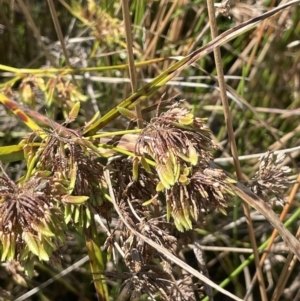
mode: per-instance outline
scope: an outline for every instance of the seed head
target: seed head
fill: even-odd
[[[11,260],[16,259],[22,261],[32,260],[35,255],[41,260],[48,260],[52,253],[57,247],[58,244],[64,241],[63,224],[63,217],[57,209],[54,202],[48,194],[49,183],[42,178],[33,178],[29,181],[18,185],[11,181],[2,168],[3,176],[0,177],[0,194],[1,198],[0,209],[0,239],[2,246],[2,253],[1,260]]]
[[[287,175],[292,171],[288,166],[282,166],[281,164],[285,158],[285,154],[280,152],[277,156],[274,152],[269,151],[260,158],[260,162],[259,169],[252,180],[253,184],[251,184],[253,192],[262,197],[266,199],[272,195],[282,204],[284,192],[289,186],[292,183],[289,179]]]
[[[158,187],[158,190],[168,189],[174,185],[179,179],[183,171],[186,167],[195,166],[200,163],[208,163],[213,159],[212,150],[217,149],[216,145],[210,137],[210,131],[202,119],[194,117],[189,110],[180,108],[174,108],[162,114],[158,118],[154,118],[150,124],[143,130],[138,139],[136,145],[136,154],[139,156],[150,156],[156,163],[156,170],[161,182]]]
[[[193,229],[191,222],[199,220],[201,212],[206,212],[212,210],[218,210],[224,213],[226,213],[225,209],[228,205],[234,193],[230,187],[230,180],[222,170],[218,169],[214,169],[208,166],[198,166],[197,168],[191,169],[191,174],[187,173],[183,176],[181,176],[178,183],[171,188],[165,191],[167,206],[167,214],[172,216],[177,229],[181,231]]]

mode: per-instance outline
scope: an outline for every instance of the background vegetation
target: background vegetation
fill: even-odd
[[[164,173],[157,176],[151,163],[159,161],[156,155],[144,157],[153,161],[137,165],[126,157],[135,153],[142,162],[143,151],[132,147],[136,142],[136,136],[147,123],[136,126],[140,112],[146,122],[152,118],[153,127],[146,135],[157,129],[162,130],[176,119],[187,128],[210,137],[202,119],[211,130],[214,143],[206,145],[205,151],[213,151],[214,161],[229,173],[236,173],[231,158],[231,140],[224,117],[213,52],[206,54],[201,59],[189,64],[174,79],[163,72],[212,40],[206,1],[164,0],[159,1],[139,0],[129,1],[130,18],[122,6],[122,1],[0,0],[0,108],[1,210],[1,233],[0,300],[130,300],[146,300],[148,295],[160,300],[232,300],[219,292],[213,297],[209,286],[193,277],[171,261],[156,255],[152,248],[130,232],[112,205],[112,187],[122,213],[133,225],[137,222],[124,199],[129,198],[136,212],[145,218],[158,218],[154,227],[142,234],[160,243],[183,261],[240,298],[248,294],[248,300],[300,300],[300,264],[279,237],[271,240],[267,258],[261,265],[264,284],[250,285],[259,267],[254,263],[251,246],[251,233],[262,250],[275,228],[255,210],[251,211],[252,224],[248,228],[241,201],[233,195],[229,197],[220,189],[225,205],[199,207],[199,218],[187,226],[171,211],[171,218],[168,222],[164,214],[153,214],[166,201],[163,197],[146,212],[137,200],[149,201],[147,189],[158,190],[156,186],[160,179],[167,192],[170,178],[163,184]],[[300,133],[300,6],[296,4],[261,22],[257,27],[223,43],[221,54],[234,133],[244,183],[257,182],[264,171],[278,168],[273,157],[264,160],[273,166],[259,168],[259,154],[269,151],[286,150],[287,156],[282,163],[292,169],[288,179],[283,168],[278,178],[269,178],[262,191],[256,190],[287,223],[288,230],[295,235],[299,226],[299,199],[297,183]],[[277,1],[234,1],[215,4],[217,28],[220,34],[279,5]],[[21,224],[20,236],[15,242],[18,248],[12,252],[12,236],[7,248],[3,236],[10,217],[7,200],[17,200],[16,207],[29,208]],[[160,75],[166,80],[161,84],[142,90],[140,108],[127,107],[136,99],[129,96]],[[150,270],[157,273],[155,280],[147,278],[140,288],[142,295],[130,296],[135,275],[149,277]],[[158,114],[174,107],[176,103],[192,112],[182,113],[187,120],[165,115],[155,119]],[[128,44],[133,51],[135,76],[128,69]],[[174,292],[157,280],[164,277],[177,286]],[[180,169],[190,168],[192,154],[186,151],[190,161],[181,158]],[[125,25],[126,15],[132,24],[131,40]],[[25,231],[33,223],[39,239]],[[32,296],[17,298],[34,288],[38,288]],[[211,162],[210,153],[205,153],[199,161]],[[103,166],[110,166],[110,184]],[[221,174],[210,185],[215,181],[228,181]],[[152,179],[145,171],[149,167],[154,174]],[[121,141],[108,142],[114,137],[122,137]],[[61,205],[53,205],[53,200],[59,200]],[[144,265],[142,270],[131,264]],[[129,109],[117,108],[121,103]],[[114,242],[122,247],[119,253]],[[140,181],[135,181],[137,169]],[[198,145],[207,143],[201,138]],[[286,205],[279,204],[280,196]],[[200,209],[209,209],[204,215]],[[287,186],[287,180],[295,183]],[[120,173],[124,179],[117,180]],[[107,282],[99,281],[105,276]]]

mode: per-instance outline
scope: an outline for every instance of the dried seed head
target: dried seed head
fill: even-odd
[[[156,163],[156,171],[160,181],[156,187],[157,192],[164,191],[166,196],[167,218],[173,217],[176,228],[181,231],[192,229],[193,221],[198,221],[200,212],[217,209],[224,213],[228,203],[234,193],[230,188],[229,180],[225,173],[219,169],[214,169],[208,165],[213,159],[212,151],[218,148],[210,136],[211,132],[202,119],[194,117],[188,109],[174,107],[157,117],[142,131],[137,141],[136,148],[136,154],[142,157],[145,156],[151,157]]]
[[[48,183],[41,178],[34,178],[22,185],[17,185],[7,177],[3,170],[4,175],[0,179],[0,193],[1,197],[0,210],[0,239],[2,246],[2,253],[1,260],[10,260],[17,259],[21,261],[31,260],[35,254],[41,260],[48,260],[57,245],[64,240],[63,225],[64,225],[62,216],[47,193]]]
[[[234,193],[230,187],[228,178],[222,170],[213,168],[206,166],[199,166],[187,177],[187,181],[175,185],[170,189],[166,190],[166,196],[168,215],[174,217],[174,222],[178,230],[182,231],[192,229],[192,221],[199,221],[200,213],[203,211],[215,210],[216,209],[224,213],[226,213],[225,209],[230,201]]]
[[[287,174],[289,174],[291,170],[288,166],[279,166],[284,161],[285,157],[285,153],[280,153],[277,155],[269,151],[260,158],[260,162],[259,169],[252,180],[251,190],[258,195],[267,199],[270,195],[274,195],[278,201],[282,204],[283,202],[283,196],[284,192],[292,182],[288,178]]]
[[[109,165],[110,170],[111,168],[111,179],[114,179],[112,184],[114,189],[117,202],[126,201],[135,202],[141,205],[145,202],[153,198],[157,194],[155,189],[158,182],[158,180],[152,173],[147,173],[143,166],[139,165],[135,165],[135,159],[129,159],[122,157],[112,161]],[[133,173],[132,171],[133,164],[136,170]],[[138,174],[137,178],[135,174]]]
[[[150,124],[144,129],[137,140],[135,152],[140,156],[148,156],[155,160],[156,164],[156,170],[160,179],[161,183],[158,190],[165,189],[169,189],[177,182],[180,177],[181,171],[190,166],[195,166],[200,163],[208,163],[213,159],[212,150],[217,149],[216,145],[210,137],[211,132],[202,119],[194,117],[189,110],[181,108],[173,108],[168,111],[161,114],[158,118],[154,118]]]
[[[168,233],[171,227],[172,229],[172,224],[165,222],[163,217],[158,217],[157,216],[163,215],[163,211],[162,206],[145,206],[145,203],[154,204],[160,204],[156,190],[156,185],[159,180],[152,174],[146,172],[142,165],[137,166],[138,170],[138,179],[134,179],[131,169],[133,163],[133,159],[121,158],[117,158],[111,162],[108,167],[111,171],[111,176],[115,197],[123,216],[130,225],[140,233],[149,238],[173,252],[174,246],[176,239]],[[156,250],[134,235],[123,223],[119,222],[118,227],[120,230],[120,245],[127,259],[125,263],[132,272],[136,272],[135,268],[141,264],[141,268],[152,261],[154,256],[158,256]],[[137,253],[142,260],[141,263],[134,259]],[[148,202],[150,200],[153,202]],[[155,216],[158,218],[153,218]]]
[[[122,285],[121,290],[119,297],[125,300],[142,300],[142,294],[147,294],[151,296],[159,296],[159,300],[167,301],[171,300],[186,301],[192,301],[192,299],[177,299],[170,298],[174,293],[174,289],[176,289],[176,284],[172,282],[171,276],[155,266],[150,266],[146,265],[138,272],[125,273],[111,272],[103,272],[106,278],[117,279],[123,279],[124,281]],[[184,296],[178,291],[178,295]]]
[[[52,189],[50,193],[61,196],[55,199],[66,207],[66,223],[72,220],[75,223],[79,223],[81,229],[88,227],[90,223],[91,211],[95,211],[108,220],[110,220],[110,210],[112,207],[109,202],[105,202],[104,193],[104,182],[102,165],[98,162],[92,152],[85,143],[85,140],[77,133],[70,132],[68,136],[68,129],[64,128],[64,133],[49,133],[44,146],[42,146],[39,164],[36,166],[40,170],[48,170],[52,175],[51,177]],[[76,205],[75,207],[70,204]]]

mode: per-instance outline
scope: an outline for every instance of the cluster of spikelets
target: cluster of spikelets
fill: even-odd
[[[218,210],[224,213],[234,194],[230,186],[235,182],[222,170],[214,167],[212,152],[218,148],[211,138],[211,133],[204,120],[196,117],[187,109],[172,107],[171,109],[152,119],[141,132],[135,143],[135,157],[116,156],[110,158],[105,166],[99,163],[98,140],[91,142],[82,137],[79,132],[62,128],[61,132],[46,132],[38,149],[33,149],[32,144],[37,138],[33,136],[27,138],[25,150],[25,158],[28,169],[27,174],[16,183],[9,179],[3,169],[0,179],[0,238],[1,260],[17,260],[26,266],[26,271],[29,275],[35,258],[56,261],[55,253],[65,242],[69,223],[81,233],[91,226],[94,213],[97,213],[109,222],[111,218],[112,203],[108,193],[108,186],[103,175],[105,168],[109,170],[112,188],[117,205],[126,221],[137,231],[175,254],[181,232],[195,228],[196,223],[201,221],[201,212]],[[119,230],[117,239],[114,231],[106,241],[105,246],[110,251],[114,246],[114,242],[118,240],[124,254],[124,261],[130,272],[123,284],[138,288],[145,287],[152,293],[159,291],[163,300],[169,300],[171,295],[174,300],[189,300],[189,297],[181,299],[180,284],[170,281],[171,266],[167,259],[134,234],[120,220],[115,228]],[[260,168],[253,180],[253,189],[255,193],[265,195],[268,190],[278,197],[289,182],[286,176],[288,169],[278,165],[284,160],[282,156],[277,157],[272,153],[268,153],[261,161]],[[153,267],[153,260],[159,258],[163,270]],[[189,281],[180,283],[188,291]],[[137,289],[136,294],[142,293],[142,289]],[[115,279],[124,276],[114,275]]]
[[[48,261],[53,252],[66,240],[63,231],[64,224],[63,219],[63,215],[51,200],[51,196],[47,193],[49,188],[48,183],[40,178],[33,178],[24,184],[16,184],[10,180],[2,169],[3,175],[0,179],[0,192],[1,196],[0,213],[0,230],[1,254],[1,261],[16,259],[21,262],[26,266],[27,273],[31,276],[33,267],[32,263],[36,256],[41,260]]]
[[[135,144],[135,158],[118,157],[112,158],[107,166],[110,172],[115,199],[122,215],[130,226],[142,235],[150,239],[174,254],[179,245],[189,241],[188,236],[183,234],[183,231],[192,229],[201,219],[201,212],[215,209],[224,212],[233,195],[230,185],[231,181],[222,170],[209,166],[213,158],[212,152],[218,148],[210,136],[210,131],[202,119],[194,117],[189,110],[174,107],[157,117],[153,118],[141,132]],[[130,293],[133,298],[140,299],[142,293],[147,293],[154,298],[156,296],[163,300],[193,300],[194,292],[190,290],[192,284],[191,279],[181,280],[177,282],[172,280],[173,271],[172,266],[168,259],[131,232],[120,220],[116,227],[119,231],[117,236],[113,233],[106,241],[105,246],[108,250],[113,248],[113,242],[118,241],[124,253],[124,262],[130,273],[104,273],[107,278],[124,280],[122,294]],[[159,260],[160,267],[152,265]]]
[[[182,237],[181,232],[195,228],[195,223],[200,221],[202,211],[218,210],[224,213],[231,200],[233,193],[231,186],[234,182],[223,170],[216,168],[211,163],[213,159],[212,152],[218,148],[211,138],[210,131],[202,119],[194,117],[188,110],[175,107],[155,118],[143,129],[136,142],[134,159],[122,157],[117,157],[109,163],[114,194],[122,215],[135,230],[173,253],[188,236]],[[142,293],[146,292],[154,297],[159,291],[159,297],[163,300],[194,300],[194,291],[189,295],[190,280],[180,282],[182,286],[182,291],[178,282],[171,281],[172,267],[166,258],[135,235],[120,220],[117,227],[120,231],[117,237],[113,234],[106,240],[106,248],[113,248],[112,242],[119,240],[124,255],[124,261],[130,272],[126,273],[104,273],[107,278],[124,280],[121,294],[131,294],[132,298],[140,299]],[[253,181],[255,191],[259,193],[266,188],[277,196],[283,191],[289,181],[285,174],[289,171],[286,167],[278,167],[283,158],[278,158],[272,153],[268,153],[261,161],[261,166]],[[153,261],[159,259],[163,269],[153,266]]]
[[[137,142],[135,151],[137,156],[144,167],[148,170],[146,158],[149,158],[155,161],[155,167],[159,180],[156,187],[156,192],[165,194],[168,221],[172,215],[177,229],[181,231],[193,228],[192,222],[198,220],[200,212],[216,209],[224,212],[233,194],[229,184],[233,182],[222,170],[213,168],[209,164],[213,159],[212,151],[217,149],[217,146],[211,138],[211,133],[204,120],[196,117],[186,109],[174,107],[153,120],[142,132],[139,137]]]
[[[52,132],[48,133],[38,149],[34,151],[31,145],[36,138],[29,137],[25,149],[25,157],[28,168],[27,174],[16,183],[9,179],[3,168],[0,180],[0,236],[1,260],[17,260],[26,266],[26,271],[29,275],[32,270],[34,259],[58,261],[52,258],[54,252],[65,243],[67,226],[70,222],[76,227],[77,231],[81,232],[90,226],[93,213],[98,213],[107,218],[112,205],[108,202],[103,202],[104,189],[103,182],[103,169],[101,164],[93,159],[96,157],[92,155],[87,146],[77,143],[73,132],[65,134]]]
[[[122,215],[126,220],[128,224],[142,235],[150,239],[174,254],[179,246],[179,242],[188,241],[186,237],[174,227],[174,223],[165,221],[165,204],[161,197],[161,193],[156,190],[158,184],[160,180],[153,168],[147,165],[146,170],[142,164],[135,166],[138,177],[134,176],[132,172],[133,159],[122,157],[117,157],[109,163],[108,167],[111,171],[112,184],[117,205]],[[105,247],[110,251],[113,247],[113,243],[118,242],[124,254],[124,262],[129,270],[129,273],[107,272],[103,272],[106,278],[114,280],[120,279],[124,280],[122,286],[120,296],[126,295],[130,295],[132,299],[141,300],[142,294],[146,293],[156,299],[156,297],[162,300],[195,300],[190,296],[194,295],[191,278],[176,281],[172,278],[173,272],[172,266],[167,257],[159,253],[142,239],[134,234],[120,219],[116,227],[117,233],[113,232],[110,237],[106,240]],[[157,266],[152,263],[159,262]],[[144,164],[148,164],[145,159]]]
[[[281,204],[285,203],[283,197],[286,190],[292,182],[288,177],[288,174],[292,171],[289,167],[282,164],[286,156],[283,152],[276,155],[274,152],[269,151],[260,158],[259,168],[251,182],[251,188],[253,192],[267,201],[272,204],[276,203],[272,197],[274,195],[276,200]]]

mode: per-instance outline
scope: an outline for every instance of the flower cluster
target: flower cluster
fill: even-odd
[[[10,260],[17,259],[20,261],[27,262],[33,259],[34,255],[41,260],[48,260],[59,244],[63,242],[65,237],[63,231],[64,222],[63,221],[63,216],[57,208],[49,196],[49,182],[41,178],[34,178],[29,181],[19,185],[10,180],[2,169],[3,174],[0,178],[0,193],[1,197],[0,210],[0,240],[2,245],[1,260]]]
[[[283,201],[283,196],[284,192],[288,187],[291,183],[287,175],[292,171],[288,166],[281,166],[285,158],[285,154],[281,153],[277,155],[273,152],[269,151],[260,158],[260,162],[259,169],[252,180],[251,188],[254,193],[266,199],[271,195],[275,196],[275,197],[282,205]]]
[[[199,217],[199,212],[209,210],[218,209],[224,212],[228,202],[233,193],[229,185],[230,180],[222,170],[213,168],[209,164],[213,159],[212,151],[217,149],[217,146],[211,138],[211,133],[209,129],[205,124],[205,120],[197,118],[188,110],[177,107],[173,107],[168,111],[153,119],[151,123],[142,131],[137,141],[135,152],[143,165],[146,158],[150,158],[156,162],[156,171],[159,178],[159,182],[156,187],[157,192],[164,192],[166,201],[167,215],[168,219],[172,216],[177,229],[181,231],[185,230],[192,229],[192,220],[197,221]]]

